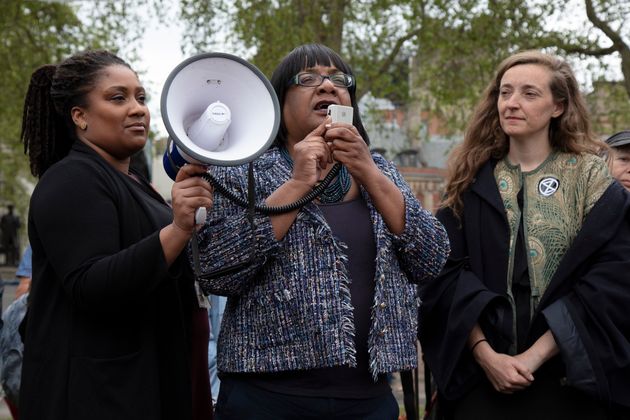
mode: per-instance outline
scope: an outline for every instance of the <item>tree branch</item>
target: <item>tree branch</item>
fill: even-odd
[[[568,53],[582,54],[597,57],[602,57],[613,53],[619,51],[614,45],[609,47],[596,49],[588,48],[577,45],[567,44],[558,44],[557,46]]]
[[[592,0],[585,0],[585,4],[586,8],[587,16],[593,25],[599,29],[611,40],[616,51],[620,51],[628,48],[619,34],[612,29],[607,23],[598,17],[594,8]]]

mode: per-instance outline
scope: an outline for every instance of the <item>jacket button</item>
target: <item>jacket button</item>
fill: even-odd
[[[387,306],[385,302],[381,302],[379,305],[380,308],[383,309]]]

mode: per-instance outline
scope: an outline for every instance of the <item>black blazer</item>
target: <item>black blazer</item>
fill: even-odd
[[[172,221],[170,208],[145,181],[142,186],[116,170],[86,145],[76,141],[68,156],[47,170],[40,180],[31,199],[29,215],[29,237],[33,252],[33,274],[25,333],[24,359],[19,409],[21,419],[185,419],[191,417],[192,403],[190,379],[190,319],[195,299],[192,276],[184,259],[167,268],[158,236],[159,229]]]
[[[550,328],[560,348],[560,354],[546,363],[543,367],[549,374],[565,376],[569,383],[603,401],[630,407],[630,318],[627,314],[630,302],[630,195],[615,181],[605,192],[590,212],[577,236],[565,254],[538,306],[531,324],[527,339],[529,346]],[[438,218],[448,231],[452,252],[445,268],[439,277],[421,285],[420,339],[427,363],[433,374],[442,396],[449,400],[460,399],[484,376],[465,344],[475,323],[479,322],[493,348],[499,352],[507,352],[513,338],[511,309],[507,296],[507,273],[509,238],[509,227],[493,173],[495,162],[487,162],[480,170],[470,189],[463,194],[465,212],[459,221],[448,208],[438,211]]]

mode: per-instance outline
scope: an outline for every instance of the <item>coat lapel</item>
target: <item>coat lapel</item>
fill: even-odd
[[[494,175],[494,169],[497,163],[496,159],[485,163],[478,172],[476,177],[471,184],[471,191],[478,195],[482,199],[486,202],[501,215],[502,221],[503,219],[507,226],[507,220],[503,203],[497,187]]]

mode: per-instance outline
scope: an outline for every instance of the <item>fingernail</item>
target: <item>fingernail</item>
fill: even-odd
[[[327,128],[331,128],[331,124],[327,124],[326,123],[325,128],[329,129]]]

